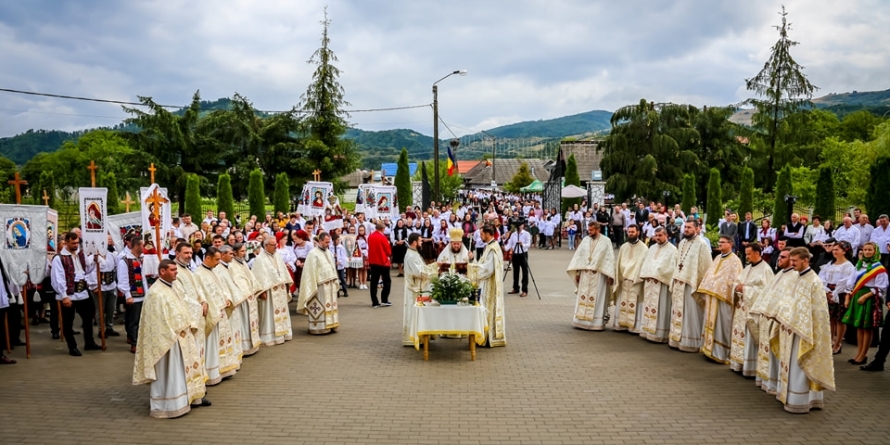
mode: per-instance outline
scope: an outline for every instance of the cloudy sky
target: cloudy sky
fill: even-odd
[[[748,97],[743,81],[760,71],[778,34],[771,26],[779,24],[780,1],[670,1],[516,0],[512,1],[340,0],[196,0],[190,1],[32,0],[0,2],[0,88],[129,101],[148,95],[163,104],[186,104],[197,89],[207,101],[241,92],[261,110],[285,110],[296,104],[310,82],[313,66],[305,63],[319,44],[324,6],[329,6],[331,48],[337,53],[347,99],[355,110],[431,104],[431,84],[454,70],[467,69],[467,77],[452,76],[439,84],[440,115],[457,135],[520,121],[552,118],[597,109],[611,110],[643,99],[702,105],[734,104]],[[822,93],[879,90],[890,88],[890,11],[886,0],[786,0],[794,39],[801,43],[792,53]],[[119,106],[0,93],[0,138],[32,129],[76,129],[115,124],[126,116]],[[430,107],[398,111],[352,113],[351,123],[367,130],[407,128],[432,135],[432,113]]]

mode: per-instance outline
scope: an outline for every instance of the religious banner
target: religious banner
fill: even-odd
[[[120,252],[123,250],[123,238],[129,233],[135,233],[141,236],[142,232],[142,215],[140,211],[107,216],[106,222],[110,236]]]
[[[304,186],[299,201],[298,209],[304,217],[323,217],[325,214],[325,210],[333,207],[329,199],[334,196],[333,190],[333,186],[330,182],[314,181],[309,181]]]
[[[81,221],[81,249],[85,255],[91,255],[98,254],[103,256],[107,254],[107,234],[106,230],[107,202],[107,188],[79,188],[80,213]]]
[[[58,253],[58,245],[60,238],[58,231],[58,211],[51,209],[47,209],[47,253]]]
[[[44,229],[47,225],[47,206],[0,204],[0,219],[5,230],[4,240],[0,245],[0,256],[8,278],[19,287],[23,286],[29,279],[34,283],[40,283],[45,278],[47,246],[47,233]]]
[[[172,229],[171,201],[168,197],[166,188],[162,188],[157,184],[152,184],[150,187],[140,187],[141,218],[143,234],[148,236],[154,241],[157,226],[160,230],[160,243],[155,243],[155,247],[159,245],[163,246],[168,234]],[[155,204],[152,198],[154,190],[158,191],[160,205],[157,218],[155,215]]]
[[[356,200],[355,213],[363,213],[368,220],[376,218],[376,197],[375,186],[372,184],[359,184]]]
[[[361,184],[359,188],[356,200],[356,213],[364,213],[367,219],[374,219],[388,217],[393,220],[397,219],[399,215],[398,208],[398,199],[395,185],[391,186],[368,184]]]

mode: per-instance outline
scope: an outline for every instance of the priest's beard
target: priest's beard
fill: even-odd
[[[635,237],[628,236],[628,240],[627,241],[633,244],[635,244],[639,241],[639,237],[633,236]]]
[[[684,232],[684,239],[688,239],[687,240],[694,238],[696,236],[694,232],[692,235],[686,235]]]
[[[451,252],[456,254],[461,252],[461,250],[463,249],[459,248],[456,249],[452,247],[451,250]]]

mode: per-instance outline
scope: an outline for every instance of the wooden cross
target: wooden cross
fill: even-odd
[[[50,197],[47,193],[45,189],[44,188],[42,198],[44,202],[44,205],[48,206]]]
[[[157,169],[152,162],[150,166],[148,169],[150,173],[150,183],[153,184],[155,183],[155,173],[157,170]]]
[[[321,171],[317,169],[312,172],[314,180],[315,181],[320,181],[321,177]]]
[[[28,184],[28,182],[24,180],[20,179],[20,175],[17,171],[14,176],[15,179],[7,182],[15,187],[16,195],[16,204],[21,204],[21,193],[20,186]]]
[[[126,192],[126,199],[121,201],[121,203],[125,204],[126,212],[129,213],[130,211],[130,206],[136,202],[132,201],[129,192]]]
[[[145,201],[146,204],[154,204],[152,212],[156,222],[155,229],[155,240],[158,259],[162,259],[162,250],[160,243],[160,228],[161,224],[160,211],[162,205],[169,201],[160,195],[157,187],[155,187],[150,196]]]
[[[90,164],[87,168],[91,173],[91,187],[96,187],[96,171],[99,167],[95,164],[94,160],[91,160]]]

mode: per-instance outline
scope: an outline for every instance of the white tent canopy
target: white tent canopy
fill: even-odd
[[[579,198],[587,196],[587,190],[577,186],[573,185],[568,185],[562,189],[561,194],[562,198]]]

